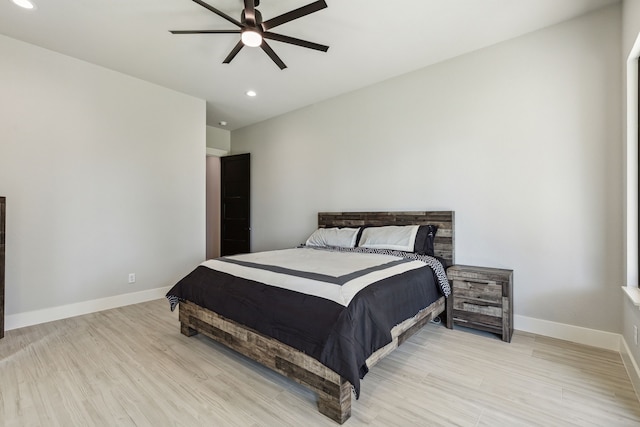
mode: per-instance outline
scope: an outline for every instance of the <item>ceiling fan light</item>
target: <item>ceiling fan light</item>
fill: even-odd
[[[262,43],[262,36],[259,32],[252,30],[246,30],[242,32],[241,38],[244,45],[251,47],[259,47]]]

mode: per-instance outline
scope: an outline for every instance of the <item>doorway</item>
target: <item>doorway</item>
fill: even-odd
[[[207,156],[206,159],[206,259],[216,258],[220,256],[221,216],[221,198],[220,185],[221,167],[220,157],[214,156]]]

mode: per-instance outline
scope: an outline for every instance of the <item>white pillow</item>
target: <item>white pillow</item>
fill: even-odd
[[[359,247],[399,250],[409,252],[413,252],[417,233],[419,228],[418,224],[409,226],[394,226],[372,227],[365,228],[362,233],[360,240]]]
[[[307,239],[306,244],[308,246],[333,246],[350,248],[354,248],[359,230],[359,228],[319,228]]]

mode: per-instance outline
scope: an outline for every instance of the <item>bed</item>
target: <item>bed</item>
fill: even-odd
[[[235,256],[206,261],[172,288],[167,295],[173,307],[178,304],[182,335],[190,336],[200,333],[313,390],[318,395],[318,410],[341,425],[350,417],[352,394],[359,395],[360,381],[368,370],[436,316],[443,316],[446,326],[451,328],[451,307],[444,267],[432,257],[415,254],[399,256],[396,250],[316,248],[308,247]],[[433,254],[446,265],[454,264],[454,211],[425,212],[327,212],[318,214],[319,231],[365,227],[375,229],[384,226],[437,226],[432,248]],[[312,258],[324,260],[321,270],[299,275],[296,266]],[[433,287],[422,283],[433,280]],[[358,231],[358,239],[362,238],[362,231]],[[268,299],[274,303],[263,304]]]

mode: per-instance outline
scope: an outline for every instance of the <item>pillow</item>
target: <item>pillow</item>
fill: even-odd
[[[419,226],[413,225],[411,226],[388,226],[365,228],[362,233],[359,244],[360,247],[382,249],[401,250],[409,253],[414,251],[416,236],[418,232]]]
[[[420,226],[417,233],[415,241],[414,250],[416,254],[424,255],[426,250],[426,246],[429,232],[430,232],[428,226]]]
[[[354,248],[360,228],[319,228],[308,238],[305,244],[308,246],[314,246],[318,247],[333,246],[339,247]]]
[[[434,256],[434,243],[435,235],[437,231],[438,227],[435,225],[423,225],[419,227],[415,242],[414,252],[421,255],[425,255]]]

